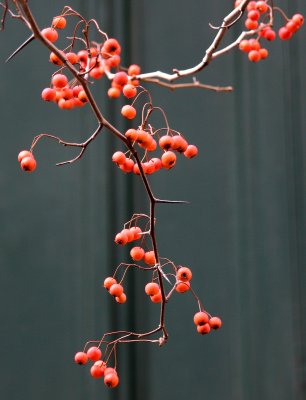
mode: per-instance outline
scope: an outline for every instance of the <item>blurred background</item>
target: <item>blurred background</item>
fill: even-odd
[[[87,366],[78,367],[72,359],[88,339],[99,339],[104,332],[119,329],[150,330],[158,323],[159,307],[150,302],[144,292],[145,274],[131,270],[126,283],[127,303],[118,306],[101,286],[105,277],[111,274],[119,263],[127,261],[129,249],[115,247],[113,237],[134,212],[148,212],[147,198],[138,177],[125,175],[111,163],[112,152],[123,147],[105,130],[88,148],[82,160],[70,166],[55,167],[55,163],[72,158],[76,152],[43,139],[36,148],[37,170],[32,174],[23,173],[17,161],[18,151],[29,148],[34,136],[42,132],[57,135],[68,141],[80,141],[88,137],[97,126],[89,106],[67,112],[41,100],[41,90],[48,86],[54,68],[49,62],[49,52],[38,43],[32,43],[11,62],[5,65],[5,59],[29,35],[22,23],[8,19],[0,40],[1,140],[3,166],[0,170],[0,249],[1,359],[0,376],[1,398],[6,400],[73,399],[170,400],[193,399],[206,396],[213,400],[301,400],[306,398],[306,284],[305,221],[306,85],[305,26],[289,41],[268,43],[269,58],[256,64],[249,62],[245,54],[236,49],[216,60],[197,76],[203,83],[234,86],[234,93],[218,93],[193,89],[172,92],[166,89],[147,85],[152,92],[154,104],[164,108],[171,126],[200,148],[199,156],[192,160],[180,158],[175,168],[150,178],[154,192],[158,197],[191,201],[189,205],[159,205],[157,213],[157,229],[160,254],[179,264],[188,265],[193,271],[193,286],[208,310],[223,319],[222,329],[207,336],[197,334],[192,320],[197,307],[190,294],[174,295],[167,307],[166,320],[170,341],[162,348],[152,345],[122,345],[118,355],[119,387],[109,391],[100,380],[91,379]],[[124,64],[139,63],[144,71],[183,69],[194,65],[201,60],[214,35],[208,24],[219,25],[232,6],[233,1],[133,0],[73,0],[68,4],[89,18],[96,18],[103,29],[122,43]],[[119,111],[125,100],[108,100],[106,93],[109,83],[102,79],[92,89],[105,116],[123,131],[132,125],[122,120]],[[30,0],[29,4],[40,27],[49,26],[53,16],[58,15],[66,3],[61,0],[49,2]],[[290,16],[297,12],[306,15],[305,1],[274,1]],[[242,20],[229,31],[224,44],[234,41],[244,25]],[[276,27],[283,23],[279,14],[275,18]],[[163,123],[156,117],[156,125]]]

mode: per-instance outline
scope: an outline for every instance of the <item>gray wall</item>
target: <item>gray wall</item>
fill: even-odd
[[[157,308],[147,302],[142,287],[146,277],[134,272],[128,278],[128,304],[115,307],[100,285],[118,263],[127,258],[126,252],[113,246],[113,235],[134,211],[147,211],[145,195],[137,177],[125,177],[110,163],[111,155],[119,144],[105,131],[89,149],[82,160],[72,166],[57,168],[53,165],[74,153],[51,142],[41,142],[36,152],[38,168],[34,174],[23,174],[16,160],[18,151],[29,146],[33,136],[41,132],[57,133],[68,140],[85,138],[95,127],[95,120],[87,108],[65,112],[40,100],[40,91],[47,85],[53,69],[48,62],[48,52],[37,43],[33,43],[10,64],[4,64],[5,58],[23,39],[27,33],[16,21],[9,21],[0,41],[0,73],[3,167],[0,171],[0,236],[1,350],[2,360],[0,378],[1,396],[6,400],[50,398],[67,399],[101,398],[142,399],[164,398],[173,399],[208,397],[213,400],[274,400],[302,400],[306,397],[305,300],[305,147],[305,27],[286,43],[275,42],[269,45],[270,58],[255,65],[237,50],[217,60],[198,76],[203,83],[235,86],[233,94],[218,94],[194,89],[174,92],[152,86],[153,100],[166,111],[171,125],[200,147],[200,157],[189,161],[181,159],[172,172],[163,171],[151,180],[155,192],[159,197],[190,200],[187,206],[160,206],[158,210],[158,239],[161,255],[191,267],[194,273],[193,284],[208,310],[221,316],[224,322],[222,330],[206,337],[197,336],[192,320],[196,306],[188,294],[177,296],[168,304],[167,321],[170,342],[161,349],[150,346],[123,346],[119,356],[120,387],[110,392],[102,383],[91,379],[86,368],[78,368],[71,359],[87,339],[100,337],[103,332],[122,327],[150,329],[158,318]],[[72,6],[90,17],[94,15],[111,35],[117,36],[125,49],[125,62],[138,62],[146,70],[184,68],[197,63],[214,35],[207,23],[218,25],[230,6],[224,1],[159,1],[73,1]],[[42,3],[32,0],[33,11],[42,27],[66,4],[60,0]],[[104,95],[106,84],[94,89],[106,116],[123,130],[127,127],[118,116],[119,104],[109,103]],[[303,1],[278,1],[291,16],[296,10],[306,15],[306,6]],[[229,32],[229,40],[233,40],[239,32],[238,26]]]

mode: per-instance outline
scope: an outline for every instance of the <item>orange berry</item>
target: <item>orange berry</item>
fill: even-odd
[[[120,232],[124,235],[127,235],[128,239],[128,242],[130,242],[134,240],[134,233],[130,231],[132,230],[128,229],[124,229]]]
[[[151,135],[147,132],[143,130],[138,130],[137,133],[137,142],[141,147],[146,148],[150,145],[151,141]]]
[[[112,277],[107,277],[104,281],[103,285],[108,291],[112,285],[117,283],[116,279],[115,279]]]
[[[156,264],[156,260],[155,256],[154,251],[147,251],[149,252],[145,252],[144,257],[144,262],[149,265],[154,265]]]
[[[172,151],[168,151],[164,153],[161,158],[162,166],[162,167],[166,169],[170,169],[175,166],[176,160],[176,156]]]
[[[160,303],[162,300],[162,295],[160,290],[158,293],[152,296],[150,296],[150,300],[155,303]]]
[[[220,318],[218,317],[213,317],[209,320],[209,324],[211,328],[216,330],[220,328],[222,326],[222,322]]]
[[[88,59],[88,51],[86,50],[80,50],[77,54],[78,60],[82,63],[86,64]]]
[[[119,165],[119,168],[124,172],[125,172],[129,173],[133,171],[134,165],[135,164],[133,160],[128,158],[127,158],[125,162],[124,163]]]
[[[123,88],[123,93],[125,97],[129,98],[133,98],[137,94],[137,90],[135,86],[131,84],[126,84]]]
[[[111,39],[106,40],[103,45],[102,51],[101,51],[103,59],[104,58],[108,58],[113,55],[116,54],[118,54],[119,55],[121,51],[121,48],[117,40],[113,38],[109,38]]]
[[[55,42],[58,38],[58,34],[56,30],[52,28],[46,28],[42,30],[41,33],[43,36],[45,38],[51,42]]]
[[[96,67],[92,69],[89,74],[93,79],[99,79],[104,75],[104,71],[103,67]]]
[[[22,157],[21,163],[21,167],[24,171],[29,172],[33,172],[36,168],[36,161],[33,156],[27,156],[23,158]]]
[[[247,6],[247,11],[249,11],[255,9],[256,9],[256,3],[258,2],[254,1],[250,1]]]
[[[189,144],[185,152],[184,151],[184,155],[188,158],[192,158],[195,157],[198,153],[198,148],[194,145],[191,144],[190,146]]]
[[[260,15],[259,11],[255,10],[250,10],[248,13],[247,17],[249,17],[247,18],[254,21],[258,21],[260,17]]]
[[[24,151],[19,152],[18,157],[18,162],[21,162],[23,158],[27,157],[31,157],[34,158],[32,152],[26,150],[22,150]]]
[[[52,81],[51,81],[54,87],[59,88],[64,88],[68,83],[68,79],[65,75],[61,74],[56,74],[52,77]]]
[[[83,352],[77,352],[75,355],[74,359],[76,363],[82,365],[87,363],[88,359],[87,354]]]
[[[278,34],[281,40],[289,40],[292,36],[292,32],[285,27],[281,27],[278,32]]]
[[[101,356],[102,356],[102,352],[101,351],[98,347],[94,346],[92,347],[90,347],[87,351],[87,357],[92,361],[96,361],[100,360]]]
[[[159,145],[162,149],[167,150],[169,150],[172,146],[172,137],[168,135],[164,135],[166,136],[162,136],[159,140]]]
[[[203,334],[201,335],[208,334],[210,332],[211,328],[209,324],[207,323],[203,325],[198,325],[197,328],[198,333]]]
[[[131,76],[135,76],[140,74],[141,70],[140,66],[135,64],[133,64],[129,66],[128,71],[128,75]]]
[[[128,237],[127,235],[122,233],[121,231],[120,233],[119,233],[115,236],[115,240],[116,244],[125,245],[127,242],[128,244]]]
[[[63,65],[63,61],[53,52],[51,52],[50,55],[50,62],[51,62],[56,65],[60,65],[59,66]]]
[[[95,378],[100,378],[104,375],[105,367],[105,363],[102,361],[98,361],[91,367],[90,372],[90,374]]]
[[[187,147],[188,147],[188,143],[187,142],[183,137],[179,135],[176,135],[172,137],[172,143],[171,147],[172,149],[177,151],[181,153],[185,151],[186,151]]]
[[[120,89],[112,87],[110,88],[109,88],[107,93],[110,98],[116,98],[120,97],[121,92]]]
[[[145,293],[150,296],[153,296],[159,293],[160,291],[159,285],[158,284],[154,282],[149,282],[151,283],[146,284],[145,289]]]
[[[261,58],[262,59],[264,59],[268,57],[268,53],[269,54],[267,49],[263,48],[262,47],[259,51]]]
[[[270,41],[271,41],[275,40],[276,36],[276,35],[275,31],[271,29],[268,29],[264,31],[264,38]]]
[[[110,287],[109,292],[112,296],[119,297],[120,297],[123,292],[123,286],[120,284],[114,284]]]
[[[132,240],[137,240],[141,238],[141,235],[142,231],[140,227],[136,226],[135,227],[131,227],[130,230],[133,234],[134,235],[134,239]]]
[[[180,281],[186,282],[191,280],[192,278],[192,273],[190,269],[186,267],[182,267],[180,268],[179,268],[176,274],[177,279]]]
[[[118,151],[114,153],[112,157],[112,161],[118,164],[122,164],[126,161],[126,157],[124,153],[120,151]]]
[[[268,11],[268,6],[266,2],[264,1],[257,1],[255,6],[258,11],[262,14]]]
[[[126,302],[127,298],[128,297],[124,294],[126,293],[122,293],[120,296],[116,296],[115,298],[116,302],[118,302],[120,304],[124,304]]]
[[[60,16],[56,17],[54,17],[52,22],[52,26],[57,29],[64,29],[66,26],[67,21],[66,20],[64,17]]]
[[[190,288],[190,284],[187,280],[187,282],[183,282],[179,281],[176,285],[175,290],[180,293],[183,293],[189,290]]]
[[[249,52],[248,55],[249,60],[253,62],[257,62],[260,61],[261,57],[260,52],[256,50],[253,50]]]
[[[143,259],[145,252],[143,248],[139,247],[135,246],[137,247],[133,247],[130,251],[130,254],[131,258],[135,261],[139,261]]]
[[[239,49],[245,52],[249,52],[251,49],[249,42],[249,40],[242,40],[239,45]]]
[[[121,112],[122,116],[123,116],[128,119],[134,119],[136,116],[136,110],[133,106],[129,105],[126,105],[122,107]]]
[[[86,92],[83,90],[81,90],[78,95],[78,99],[82,101],[83,103],[87,103],[88,102],[88,98]]]
[[[250,50],[259,50],[261,46],[258,40],[251,38],[253,39],[249,39]]]
[[[245,22],[245,26],[248,30],[252,30],[257,29],[258,25],[258,22],[248,18]]]
[[[113,388],[117,386],[119,383],[119,379],[117,374],[113,373],[108,373],[110,374],[105,375],[104,380],[105,385],[109,387],[109,388]]]
[[[128,82],[128,75],[123,71],[119,71],[121,72],[118,72],[114,75],[113,82],[121,87],[125,86]]]
[[[136,141],[138,136],[138,131],[137,131],[134,129],[128,129],[130,130],[126,131],[125,136],[132,141]]]
[[[56,91],[54,89],[48,88],[46,88],[42,91],[41,96],[44,101],[55,101],[56,97]]]
[[[77,54],[73,52],[68,52],[70,53],[66,53],[66,57],[69,62],[73,65],[77,63],[78,61],[78,56]]]
[[[304,23],[304,18],[302,14],[295,14],[291,19],[298,27],[299,29]]]
[[[200,311],[201,312],[197,312],[194,316],[194,324],[197,325],[203,325],[209,322],[209,318],[206,312]]]

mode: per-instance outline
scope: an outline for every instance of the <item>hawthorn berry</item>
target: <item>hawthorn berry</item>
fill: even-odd
[[[116,279],[112,277],[107,277],[104,281],[103,285],[108,291],[112,285],[117,283]]]
[[[157,295],[160,291],[159,285],[158,284],[154,282],[149,282],[151,283],[146,284],[145,289],[145,293],[150,296],[152,296]]]
[[[112,157],[112,161],[118,164],[122,164],[126,161],[126,157],[124,153],[120,151],[118,151],[114,153]]]
[[[101,359],[102,354],[101,350],[97,347],[93,346],[94,347],[90,347],[87,351],[87,357],[92,361],[97,361]]]
[[[175,290],[180,293],[182,293],[186,292],[190,289],[190,285],[189,281],[184,282],[180,281],[178,281],[178,283],[176,285]]]
[[[193,319],[196,326],[197,325],[203,325],[209,322],[209,318],[206,312],[200,311],[195,314]]]
[[[105,363],[102,361],[98,362],[97,362],[91,367],[90,372],[90,374],[95,378],[102,378],[100,377],[104,376],[105,368]]]
[[[109,387],[109,388],[113,388],[117,386],[119,383],[119,379],[117,373],[108,373],[108,374],[104,376],[104,381],[105,385]]]
[[[191,144],[190,146],[189,144],[185,152],[184,153],[185,157],[189,158],[193,158],[193,157],[197,156],[198,152],[198,148],[194,145]]]
[[[120,304],[122,304],[126,302],[127,298],[125,294],[126,293],[123,293],[119,296],[115,296],[115,300]]]
[[[129,98],[133,98],[137,94],[137,90],[135,86],[131,84],[126,84],[123,88],[123,93],[125,97]]]
[[[114,284],[110,287],[109,292],[112,296],[119,297],[120,297],[123,292],[123,286],[120,284]]]
[[[150,296],[150,300],[154,303],[160,303],[162,300],[162,295],[160,290],[157,294],[153,295]]]
[[[20,164],[22,169],[27,172],[33,172],[36,168],[36,161],[33,156],[27,156],[23,158],[22,159]]]
[[[197,328],[197,332],[203,335],[206,334],[208,334],[210,332],[211,328],[209,324],[210,323],[207,323],[203,325],[198,325]]]
[[[133,234],[134,235],[134,239],[132,240],[137,240],[141,238],[141,235],[142,231],[140,227],[136,226],[132,227],[131,226],[130,230]]]
[[[42,30],[41,33],[44,37],[45,38],[51,42],[55,42],[58,38],[58,34],[57,31],[53,28],[46,28]]]
[[[222,326],[222,322],[220,318],[218,317],[212,317],[211,319],[210,317],[209,324],[211,328],[216,330],[220,328]]]
[[[116,98],[120,97],[121,93],[120,89],[112,87],[110,88],[109,88],[107,93],[110,98]]]
[[[164,153],[161,158],[162,166],[162,167],[166,169],[170,169],[175,166],[176,160],[176,156],[172,151],[168,151]]]
[[[52,78],[52,83],[54,87],[59,88],[64,88],[68,83],[68,79],[65,75],[61,74],[55,74]]]
[[[154,251],[147,251],[149,252],[145,252],[144,257],[144,259],[143,257],[145,263],[149,265],[154,265],[156,264],[156,260],[155,256]]]
[[[187,267],[182,267],[180,268],[179,268],[176,274],[177,279],[180,281],[186,282],[191,280],[192,276],[192,274],[191,270]]]
[[[141,70],[140,66],[135,64],[133,64],[129,66],[128,71],[128,75],[131,76],[135,76],[140,74]]]
[[[134,119],[136,116],[136,110],[133,106],[129,105],[126,105],[122,107],[121,112],[122,116],[123,116],[128,119]]]
[[[145,252],[143,248],[139,247],[133,247],[130,251],[131,258],[135,261],[139,261],[143,259]]]
[[[66,26],[67,21],[66,20],[64,17],[60,16],[56,17],[54,17],[52,22],[52,26],[57,29],[64,29]]]
[[[82,365],[87,363],[88,359],[88,357],[86,353],[82,352],[77,352],[75,355],[74,359],[76,363]]]
[[[162,136],[159,140],[159,145],[162,149],[167,150],[169,150],[172,146],[172,137],[168,135],[164,135],[166,136]]]
[[[278,32],[278,34],[281,40],[289,40],[292,36],[292,32],[285,27],[281,27]]]
[[[28,157],[33,157],[33,156],[32,152],[31,152],[27,150],[25,150],[21,151],[18,155],[18,162],[21,162],[23,158]]]
[[[119,233],[115,236],[115,240],[116,244],[125,245],[127,242],[128,244],[128,236],[124,233],[121,232]]]

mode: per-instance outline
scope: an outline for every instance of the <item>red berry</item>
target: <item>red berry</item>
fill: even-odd
[[[289,40],[292,36],[292,32],[290,31],[285,27],[281,27],[278,32],[278,34],[281,40]]]
[[[248,30],[252,30],[257,29],[258,25],[258,22],[248,18],[245,22],[245,26]]]
[[[21,163],[21,167],[24,171],[29,172],[33,172],[36,168],[36,161],[33,156],[27,156],[23,158],[22,157]]]
[[[87,363],[88,359],[87,354],[83,352],[78,352],[77,354],[76,352],[74,359],[76,363],[82,365]]]
[[[127,235],[128,239],[128,242],[130,242],[134,240],[134,233],[130,231],[132,230],[128,229],[124,229],[120,232],[124,235]]]
[[[156,264],[156,260],[155,256],[154,251],[147,251],[149,252],[145,252],[144,257],[144,262],[149,265],[154,265]]]
[[[222,322],[220,318],[218,317],[213,317],[209,320],[209,324],[211,328],[216,330],[220,328],[222,326]]]
[[[113,373],[108,373],[110,374],[105,375],[104,380],[105,385],[109,387],[109,388],[113,388],[117,386],[119,383],[119,379],[117,374]]]
[[[116,98],[120,97],[121,92],[120,89],[112,87],[110,88],[109,88],[107,93],[110,98]]]
[[[57,29],[64,29],[66,26],[67,21],[66,20],[64,17],[60,16],[56,17],[54,17],[52,22],[52,26]]]
[[[164,135],[166,136],[162,136],[159,140],[159,145],[162,149],[167,150],[169,150],[172,146],[172,137],[168,135]]]
[[[115,236],[115,240],[116,244],[125,245],[127,242],[128,244],[128,235],[127,235],[124,233],[121,232],[119,233]]]
[[[70,52],[66,54],[66,57],[69,62],[73,65],[77,63],[78,61],[78,55],[76,53]]]
[[[303,25],[304,21],[304,18],[302,14],[295,14],[291,19],[299,28]]]
[[[120,304],[124,304],[126,302],[127,298],[125,294],[126,293],[123,293],[119,296],[115,296],[115,300]]]
[[[189,144],[185,152],[184,151],[184,155],[188,158],[192,158],[194,157],[198,154],[198,150],[196,146],[191,144],[190,146]]]
[[[245,52],[249,52],[251,49],[249,42],[249,40],[242,40],[239,45],[239,49]]]
[[[128,75],[123,71],[119,71],[121,72],[118,72],[114,75],[113,82],[120,86],[121,87],[125,86],[128,82]]]
[[[45,38],[51,42],[55,42],[58,38],[58,34],[56,30],[52,28],[46,28],[42,30],[41,33],[44,37]]]
[[[130,130],[126,131],[125,136],[131,140],[132,141],[136,141],[138,136],[138,132],[134,129],[128,129]]]
[[[131,76],[139,75],[141,71],[141,69],[139,65],[133,64],[129,66],[128,71],[128,75]]]
[[[177,279],[180,281],[186,282],[191,280],[192,276],[192,273],[190,269],[186,267],[182,267],[180,268],[179,268],[176,274]]]
[[[108,58],[113,55],[116,54],[118,54],[119,55],[121,51],[121,48],[117,40],[113,38],[110,38],[104,42],[103,47],[101,53],[103,58]]]
[[[131,228],[130,229],[130,230],[133,234],[134,235],[134,239],[132,240],[137,240],[141,238],[141,235],[142,231],[140,227],[136,226]]]
[[[133,247],[130,251],[131,258],[135,261],[139,261],[143,259],[145,252],[143,248],[139,247]]]
[[[98,361],[91,367],[90,372],[90,374],[95,378],[101,378],[104,374],[106,367],[105,363],[102,361]]]
[[[162,300],[162,295],[160,290],[157,294],[150,296],[150,300],[155,303],[160,303]]]
[[[200,311],[201,312],[197,312],[194,316],[194,321],[195,325],[203,325],[209,322],[209,318],[206,312]]]
[[[183,137],[179,135],[176,135],[172,137],[172,146],[171,144],[172,149],[177,151],[181,153],[185,151],[186,151],[187,147],[188,147],[188,143],[187,142]]]
[[[162,167],[166,169],[170,169],[175,166],[176,160],[176,156],[172,151],[168,151],[164,153],[161,158],[162,166]]]
[[[136,116],[136,110],[133,106],[127,105],[126,105],[122,107],[121,112],[122,116],[123,116],[128,119],[134,119]]]
[[[265,40],[266,38],[267,40],[271,41],[275,40],[276,36],[276,35],[275,31],[271,29],[267,29],[264,33]]]
[[[112,285],[117,283],[116,279],[115,279],[112,277],[107,277],[104,281],[103,285],[108,291]]]
[[[252,20],[254,21],[258,21],[258,20],[260,16],[260,15],[259,11],[255,10],[250,10],[248,13],[247,18]]]
[[[112,296],[118,297],[122,295],[121,294],[123,293],[123,286],[120,284],[114,284],[110,287],[109,292]]]
[[[123,88],[123,93],[125,97],[129,98],[133,98],[137,94],[137,90],[135,86],[131,84],[126,84]]]
[[[190,284],[187,280],[187,282],[183,282],[179,281],[176,285],[175,290],[180,293],[183,293],[189,290],[190,288]]]
[[[33,157],[34,159],[32,152],[25,150],[21,151],[18,155],[18,162],[21,162],[23,158],[28,157]]]
[[[118,164],[122,164],[126,161],[126,157],[124,153],[120,151],[118,151],[114,153],[112,157],[112,161]]]
[[[208,334],[210,332],[211,328],[209,324],[210,323],[207,323],[203,325],[198,325],[197,328],[198,333],[203,334],[201,335]]]
[[[97,347],[93,346],[94,347],[90,347],[87,351],[87,357],[92,361],[97,361],[101,359],[102,354],[101,350]]]
[[[253,50],[249,52],[248,55],[249,60],[253,62],[257,62],[260,61],[261,57],[260,52],[257,50]]]
[[[52,84],[57,88],[64,88],[68,83],[68,79],[65,75],[61,74],[57,74],[52,77]]]
[[[154,282],[149,282],[151,283],[146,284],[145,289],[145,293],[150,296],[153,296],[159,293],[160,291],[159,285],[158,284]]]
[[[255,6],[258,11],[262,14],[268,11],[268,6],[266,2],[264,1],[257,1]]]
[[[268,57],[268,53],[269,54],[267,49],[263,48],[262,47],[259,51],[261,58],[262,59],[264,59]]]

